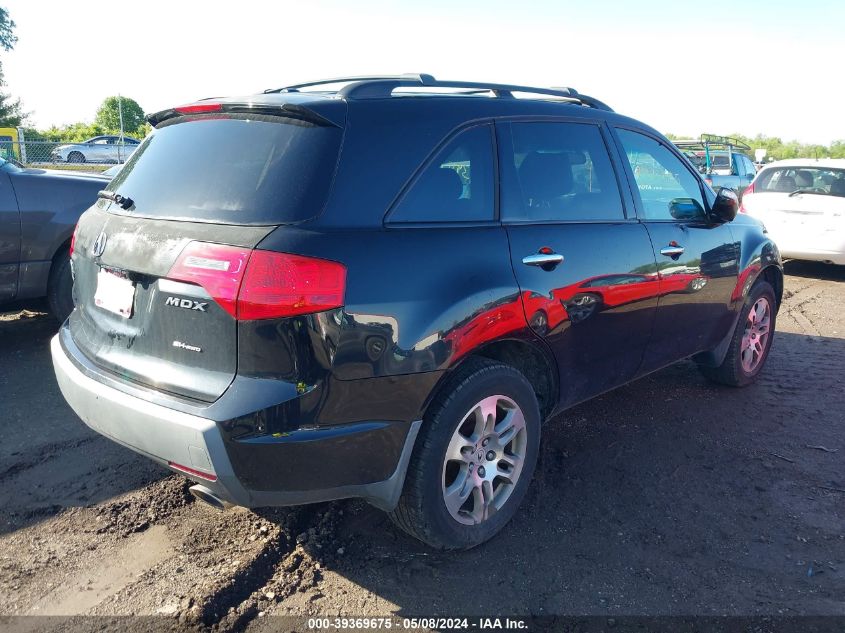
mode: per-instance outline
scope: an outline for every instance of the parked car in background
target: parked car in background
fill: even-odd
[[[51,159],[55,162],[80,163],[123,163],[138,148],[140,141],[131,137],[107,135],[94,137],[83,142],[59,145],[51,151]]]
[[[154,130],[78,223],[73,254],[75,309],[50,345],[60,391],[86,425],[196,482],[191,493],[216,507],[289,505],[358,496],[385,510],[402,529],[436,548],[468,548],[488,540],[511,519],[526,494],[537,460],[542,423],[557,412],[689,356],[709,379],[732,386],[748,385],[761,374],[772,340],[784,282],[778,250],[755,219],[737,215],[737,197],[726,189],[716,194],[675,147],[657,131],[573,90],[437,81],[428,74],[315,82],[243,97],[205,100],[150,116]],[[602,301],[592,309],[569,301],[582,290]]]
[[[737,139],[709,134],[702,134],[699,140],[677,140],[673,142],[696,167],[703,176],[706,183],[715,188],[728,188],[741,196],[742,191],[752,182],[757,173],[757,168],[751,158],[744,153],[752,148]]]
[[[744,193],[740,211],[761,220],[785,257],[845,265],[845,159],[793,159],[769,163],[759,173],[757,177]]]
[[[108,184],[109,178],[94,174],[84,174],[58,170],[24,169],[0,158],[0,304],[12,301],[46,296],[52,313],[62,322],[73,309],[71,268],[69,261],[73,230],[80,216],[97,198],[97,193]]]

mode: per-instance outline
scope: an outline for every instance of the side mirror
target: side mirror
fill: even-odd
[[[670,201],[669,206],[670,215],[677,220],[687,220],[704,219],[706,215],[704,210],[701,205],[696,199],[690,198],[675,198]]]
[[[725,188],[720,188],[711,209],[711,216],[716,222],[725,223],[733,221],[737,214],[739,206],[738,197],[732,190]]]

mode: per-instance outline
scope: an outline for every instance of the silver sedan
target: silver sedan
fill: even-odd
[[[137,139],[117,136],[98,136],[79,143],[59,145],[51,151],[51,157],[54,162],[83,163],[89,162],[106,163],[123,163],[137,148],[140,143]]]

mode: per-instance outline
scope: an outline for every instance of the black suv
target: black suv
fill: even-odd
[[[783,284],[779,252],[756,220],[739,216],[733,193],[714,194],[687,160],[659,133],[574,90],[438,81],[428,75],[342,79],[288,87],[246,97],[206,100],[149,116],[155,128],[77,226],[73,251],[75,310],[51,344],[55,370],[63,395],[88,426],[194,480],[193,494],[217,507],[288,505],[359,496],[387,511],[401,528],[437,548],[467,548],[487,540],[507,523],[524,497],[535,467],[543,421],[567,407],[684,358],[693,357],[707,377],[733,386],[751,383],[761,371],[771,344]]]

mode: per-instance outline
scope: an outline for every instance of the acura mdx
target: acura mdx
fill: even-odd
[[[90,428],[194,480],[193,495],[219,507],[292,505],[358,496],[385,510],[402,529],[436,548],[467,548],[488,540],[510,520],[525,495],[535,467],[543,422],[568,407],[683,359],[693,358],[707,378],[737,387],[757,379],[771,347],[783,287],[780,254],[757,220],[737,214],[736,195],[712,190],[683,155],[660,133],[575,90],[436,80],[429,75],[348,78],[291,86],[244,97],[205,100],[150,115],[154,129],[79,221],[72,244],[75,309],[51,344],[58,385],[73,409]]]

